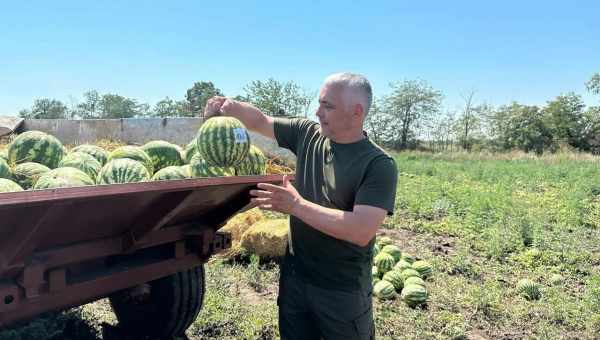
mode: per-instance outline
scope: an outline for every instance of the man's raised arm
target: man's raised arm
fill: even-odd
[[[274,127],[274,119],[271,117],[264,114],[256,107],[249,103],[237,101],[230,98],[216,96],[209,99],[205,107],[204,116],[207,118],[217,115],[221,115],[233,117],[239,119],[248,129],[275,140]]]

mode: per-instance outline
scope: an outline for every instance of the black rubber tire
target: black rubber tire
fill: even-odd
[[[196,318],[202,306],[205,288],[204,267],[200,266],[195,268],[168,276],[148,283],[150,287],[150,293],[141,301],[136,301],[131,298],[131,288],[117,292],[109,297],[112,308],[119,322],[118,327],[127,333],[134,335],[146,335],[164,337],[182,336]]]

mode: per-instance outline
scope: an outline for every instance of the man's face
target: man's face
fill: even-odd
[[[353,126],[352,120],[353,116],[351,109],[347,104],[344,97],[343,88],[339,86],[331,85],[325,85],[320,89],[319,102],[319,106],[316,113],[320,123],[321,134],[335,141],[335,140],[349,133]]]

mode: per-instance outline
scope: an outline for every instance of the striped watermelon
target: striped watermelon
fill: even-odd
[[[427,291],[424,286],[419,285],[415,284],[411,284],[405,286],[401,293],[401,299],[409,306],[414,308],[415,307],[426,302],[428,296]]]
[[[169,166],[180,166],[184,164],[181,154],[180,147],[165,141],[157,140],[159,141],[152,141],[147,143],[141,147],[150,157],[152,160],[154,171],[158,171]]]
[[[411,254],[406,253],[402,253],[401,260],[403,260],[411,264],[415,262],[415,257]]]
[[[12,179],[12,172],[7,162],[2,158],[0,158],[0,178],[11,179]]]
[[[123,146],[116,149],[111,152],[108,158],[108,162],[109,161],[116,159],[126,158],[138,161],[142,163],[146,168],[150,176],[154,173],[154,169],[153,162],[149,155],[141,148],[137,146],[127,146]]]
[[[395,288],[393,284],[387,281],[383,280],[381,280],[376,283],[373,288],[373,294],[380,299],[384,300],[387,299],[391,299],[395,298],[396,294]]]
[[[412,265],[404,260],[399,260],[394,267],[395,271],[396,270],[402,271],[406,269],[411,269],[412,267]]]
[[[63,158],[59,164],[59,167],[71,167],[76,168],[84,172],[91,178],[95,181],[96,178],[102,166],[98,160],[91,155],[83,152],[72,152],[63,157]]]
[[[381,250],[381,252],[384,252],[389,254],[393,256],[395,260],[395,261],[399,261],[401,257],[402,253],[400,248],[395,245],[391,244],[387,245],[385,245]]]
[[[127,158],[116,158],[118,159],[111,160],[102,168],[98,175],[97,182],[99,184],[112,184],[127,183],[149,181],[151,177],[146,167],[141,162]]]
[[[377,266],[372,266],[372,277],[374,278],[378,278],[380,277],[379,273],[378,268]]]
[[[95,184],[94,180],[90,178],[87,174],[80,170],[72,167],[59,167],[43,174],[39,178],[33,188],[34,190],[73,187],[86,186]]]
[[[182,166],[181,167],[181,168],[184,172],[187,177],[188,178],[192,178],[192,174],[191,165],[187,164]]]
[[[391,270],[394,266],[395,265],[395,261],[392,255],[382,252],[380,252],[374,259],[374,264],[378,267],[380,274],[384,274]]]
[[[187,169],[182,166],[168,166],[156,172],[152,178],[153,181],[170,180],[175,180],[186,179],[192,176],[187,173]]]
[[[13,170],[13,177],[20,186],[25,189],[29,189],[33,187],[37,181],[40,176],[45,173],[50,171],[51,169],[42,164],[31,162],[28,162],[17,165]]]
[[[238,164],[235,168],[236,175],[240,176],[249,175],[266,175],[266,167],[267,159],[263,153],[257,146],[251,145],[247,155],[242,162]]]
[[[235,172],[235,169],[231,167],[224,167],[212,166],[207,162],[200,158],[199,154],[197,154],[192,158],[191,169],[191,177],[195,178],[202,177],[215,177],[230,176],[234,176]]]
[[[386,273],[385,274],[382,279],[389,282],[393,284],[396,291],[401,291],[403,287],[404,283],[404,281],[402,277],[401,278],[401,273],[395,270],[391,270]]]
[[[412,269],[407,269],[403,271],[402,271],[400,275],[401,275],[402,279],[405,280],[410,277],[421,277],[419,273],[416,270]]]
[[[423,278],[428,278],[432,273],[432,266],[426,261],[421,260],[419,261],[415,261],[412,265],[412,269],[416,270]]]
[[[186,146],[183,151],[182,156],[186,164],[190,164],[193,156],[197,153],[196,142],[196,138],[186,145]]]
[[[61,142],[53,136],[39,131],[28,131],[19,135],[11,144],[8,151],[9,164],[12,166],[27,162],[34,162],[42,164],[52,169],[56,168],[64,155],[64,148]]]
[[[242,123],[235,118],[219,116],[210,118],[203,123],[200,128],[196,140],[196,145],[199,155],[212,166],[227,167],[234,167],[246,157],[250,147],[250,138],[248,132]]]
[[[404,284],[408,286],[409,285],[416,284],[425,287],[425,281],[421,278],[413,276],[409,277],[404,281]]]
[[[0,193],[5,192],[16,192],[23,191],[23,189],[16,183],[9,179],[4,178],[0,178]]]
[[[542,295],[539,284],[529,279],[522,279],[516,283],[516,290],[517,294],[522,296],[528,300],[539,300]]]
[[[89,144],[83,144],[72,149],[71,152],[81,152],[86,153],[92,156],[103,166],[105,165],[108,159],[109,153],[102,148],[98,146]]]
[[[0,150],[0,159],[4,159],[7,163],[8,161],[8,148],[5,148],[7,149]]]
[[[382,236],[378,238],[377,237],[376,243],[382,248],[387,245],[389,245],[393,243],[392,239],[390,237],[386,236]]]

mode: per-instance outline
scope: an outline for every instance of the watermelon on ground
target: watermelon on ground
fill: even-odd
[[[395,261],[392,255],[388,254],[389,253],[380,252],[374,259],[374,264],[378,267],[379,273],[383,275],[392,269],[395,263]]]
[[[423,286],[415,284],[407,284],[403,289],[401,293],[401,299],[409,306],[414,308],[419,305],[424,304],[427,300],[428,294],[426,288]]]
[[[393,284],[385,280],[380,280],[374,285],[373,290],[373,294],[380,299],[384,300],[388,299],[392,299],[396,297],[396,292],[395,288]]]

